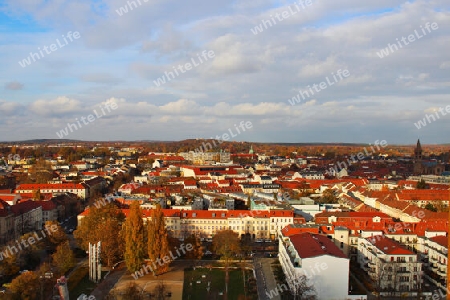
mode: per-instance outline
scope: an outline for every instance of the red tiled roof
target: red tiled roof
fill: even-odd
[[[282,229],[283,236],[290,237],[290,236],[298,234],[307,232],[317,234],[319,233],[319,227],[315,227],[305,226],[303,227],[295,226],[291,224],[289,224]]]
[[[19,190],[29,190],[58,189],[87,189],[87,187],[81,183],[80,184],[72,183],[59,183],[57,184],[20,184],[16,191]]]
[[[381,235],[370,237],[366,239],[375,246],[381,251],[386,254],[399,255],[413,255],[415,254],[411,251],[407,249],[400,244],[394,240],[386,237],[387,236]]]
[[[106,172],[98,171],[87,171],[85,172],[81,172],[82,175],[99,176],[106,176]]]
[[[165,161],[184,161],[185,159],[181,156],[177,156],[171,155],[173,156],[166,156],[162,159]]]
[[[27,201],[21,202],[11,206],[11,211],[17,216],[30,211],[34,209],[39,208],[41,205],[37,202],[29,200]]]
[[[14,201],[12,200],[16,199],[17,195],[15,194],[11,194],[13,195],[0,195],[0,199],[7,201]]]
[[[302,233],[300,234],[296,234],[289,237],[291,241],[298,253],[301,258],[310,258],[319,256],[328,255],[341,258],[347,258],[347,256],[329,239],[325,236],[320,235],[316,234],[306,233]]]
[[[449,190],[436,190],[422,189],[419,189],[415,190],[401,190],[400,193],[396,193],[399,200],[408,201],[424,201],[428,200],[433,201],[449,201],[450,199],[450,194]]]
[[[56,209],[56,204],[52,201],[34,201],[37,203],[41,205],[42,206],[42,210],[44,211],[48,211]]]
[[[197,186],[197,184],[195,180],[184,180],[184,185],[187,186]]]
[[[435,242],[440,245],[446,248],[448,247],[448,237],[446,236],[436,236],[429,239],[433,241],[434,242]]]

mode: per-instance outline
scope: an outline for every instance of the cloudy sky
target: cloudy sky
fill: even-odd
[[[384,140],[391,144],[413,144],[419,136],[424,144],[449,143],[450,114],[444,110],[450,103],[450,1],[346,0],[277,1],[261,0],[195,0],[183,1],[161,0],[31,0],[2,0],[0,4],[0,140],[6,141],[39,138],[64,138],[90,140],[180,140],[188,138],[210,138],[231,131],[236,133],[235,124],[250,121],[253,126],[232,139],[259,142],[370,142]],[[418,129],[415,123],[433,113],[435,121],[429,116],[426,125]],[[298,103],[291,99],[304,92]],[[73,123],[71,133],[67,123]],[[348,76],[337,76],[345,71]]]

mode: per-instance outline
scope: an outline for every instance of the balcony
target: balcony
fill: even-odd
[[[362,269],[367,272],[368,272],[370,268],[369,268],[368,264],[366,264],[362,266]]]
[[[439,268],[437,264],[432,264],[432,268],[431,268],[433,272],[437,272]]]
[[[446,277],[447,275],[447,270],[445,269],[438,269],[437,273],[439,276]]]
[[[368,262],[368,266],[370,267],[374,267],[377,265],[373,262]]]
[[[435,257],[430,257],[429,260],[431,263],[435,263],[438,262],[437,258]]]

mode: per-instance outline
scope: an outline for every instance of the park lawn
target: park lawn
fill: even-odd
[[[224,269],[216,269],[200,268],[196,268],[196,270],[186,269],[184,275],[183,300],[190,300],[223,299],[223,296],[218,294],[225,291],[225,273]],[[244,287],[242,274],[242,270],[229,270],[230,279],[228,289],[228,299],[239,299],[239,295],[244,295]],[[210,281],[210,291],[206,290]],[[205,274],[205,278],[201,277]],[[200,284],[196,282],[200,280]]]

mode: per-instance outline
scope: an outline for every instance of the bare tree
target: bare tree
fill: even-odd
[[[293,291],[294,300],[316,300],[317,298],[316,294],[316,290],[314,286],[308,279],[305,275],[300,275],[296,277],[295,277],[293,281],[293,288],[292,293]]]
[[[168,299],[168,289],[166,285],[161,281],[159,281],[157,285],[154,289],[154,293],[155,297],[156,300],[163,300]]]
[[[374,287],[377,294],[377,299],[381,299],[381,293],[387,293],[391,296],[395,296],[397,294],[398,276],[399,271],[398,267],[398,263],[394,262],[384,262],[380,259],[381,260],[377,260],[377,263],[369,263],[369,275],[372,279],[375,285]]]

